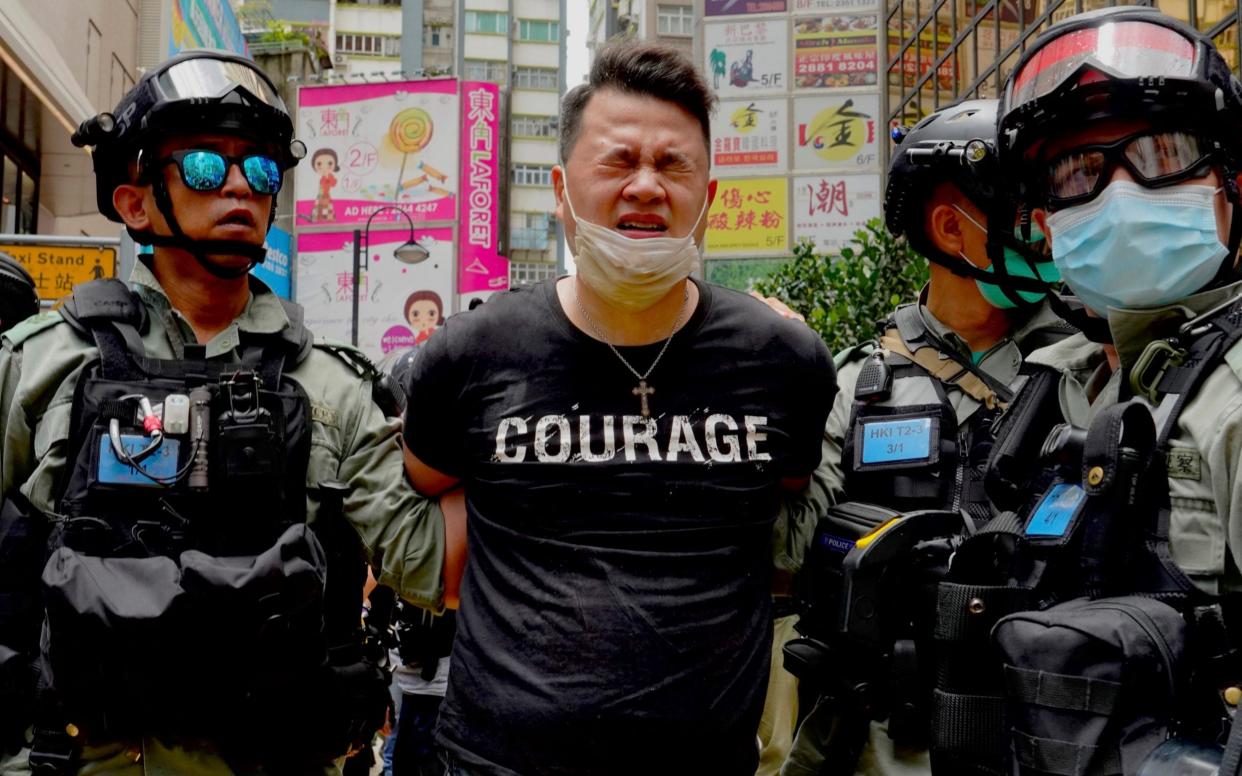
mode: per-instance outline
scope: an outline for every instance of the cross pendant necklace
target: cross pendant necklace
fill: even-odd
[[[668,336],[664,341],[662,348],[648,369],[643,373],[639,373],[604,335],[599,327],[587,312],[575,290],[574,299],[579,311],[598,339],[602,341],[638,380],[638,385],[630,392],[640,399],[640,415],[645,419],[651,416],[649,397],[655,393],[656,389],[648,384],[647,380],[662,358],[678,328],[687,305],[689,296],[688,287],[683,289],[682,303]]]

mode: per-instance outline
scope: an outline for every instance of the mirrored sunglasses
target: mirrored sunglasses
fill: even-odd
[[[223,186],[232,165],[238,165],[253,191],[261,195],[274,195],[281,189],[283,177],[279,164],[270,156],[258,154],[239,156],[229,156],[210,150],[190,149],[173,152],[159,163],[164,164],[176,164],[185,185],[196,191],[204,192],[217,190]]]

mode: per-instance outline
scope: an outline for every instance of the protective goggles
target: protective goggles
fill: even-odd
[[[1015,74],[1005,98],[1005,112],[1048,95],[1077,75],[1082,65],[1089,65],[1113,79],[1134,79],[1146,77],[1194,78],[1199,58],[1196,43],[1174,29],[1150,22],[1130,20],[1114,22],[1073,30],[1051,40],[1030,55]]]
[[[176,164],[186,186],[196,191],[205,192],[217,190],[222,187],[232,166],[238,164],[253,192],[262,195],[275,195],[281,189],[283,176],[280,166],[272,157],[260,154],[241,156],[227,156],[211,150],[190,149],[176,151],[159,161],[159,165]]]
[[[267,77],[252,65],[242,60],[215,55],[185,59],[174,63],[156,77],[155,81],[165,101],[178,101],[198,98],[219,99],[240,87],[263,103],[286,113],[284,103]]]
[[[1180,131],[1155,131],[1148,130],[1105,144],[1079,146],[1048,161],[1046,189],[1048,207],[1055,209],[1071,206],[1093,199],[1108,185],[1118,165],[1123,166],[1138,183],[1149,188],[1159,188],[1204,175],[1212,159],[1214,145],[1193,134]]]

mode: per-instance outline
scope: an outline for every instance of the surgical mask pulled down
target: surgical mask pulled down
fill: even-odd
[[[1034,266],[1021,254],[1015,249],[1006,247],[1004,251],[1004,275],[1018,278],[1037,279],[1049,284],[1057,283],[1061,278],[1052,259],[1034,262]],[[1019,306],[1019,302],[1014,300],[999,284],[976,279],[977,286],[984,299],[992,306],[1001,309],[1011,309]],[[1047,294],[1033,291],[1018,290],[1014,292],[1023,305],[1039,304]],[[988,230],[961,207],[953,206],[964,217],[986,234]],[[1030,243],[1035,243],[1045,238],[1038,227],[1032,224],[1030,230]],[[985,271],[1003,277],[996,270],[996,264],[992,263]],[[975,264],[960,250],[958,255],[968,263]]]
[[[629,312],[639,312],[650,308],[674,287],[700,267],[702,247],[696,245],[693,236],[707,209],[706,196],[697,220],[687,236],[633,239],[608,228],[579,218],[576,214],[566,184],[565,199],[575,223],[575,237],[572,251],[579,276],[594,291],[610,303]]]
[[[1213,280],[1228,252],[1218,237],[1214,195],[1221,189],[1206,185],[1185,185],[1151,190],[1131,181],[1114,181],[1096,198],[1085,204],[1066,208],[1048,215],[1048,226],[1052,236],[1053,257],[1065,281],[1086,306],[1102,317],[1107,317],[1109,308],[1126,309],[1159,307],[1176,302],[1201,290]]]

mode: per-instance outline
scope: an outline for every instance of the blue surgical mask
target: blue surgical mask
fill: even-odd
[[[1050,284],[1060,281],[1060,277],[1051,259],[1037,262],[1033,271],[1030,263],[1017,250],[1006,247],[1004,251],[1004,262],[1006,274],[1013,277],[1026,278],[1036,278]],[[1019,306],[999,285],[976,279],[977,286],[984,299],[993,306],[1002,309],[1011,309]],[[1015,291],[1016,295],[1026,304],[1036,304],[1043,300],[1047,294],[1029,291]],[[983,226],[960,207],[954,206],[957,211],[983,232],[988,232]],[[1032,223],[1030,230],[1032,244],[1044,239],[1044,234]],[[963,252],[959,252],[960,257],[968,263],[974,264]],[[995,273],[995,262],[984,271]]]
[[[1229,250],[1218,239],[1214,196],[1218,190],[1206,185],[1183,185],[1151,190],[1129,181],[1113,181],[1095,200],[1048,215],[1054,260],[1067,284],[1089,309],[1106,318],[1109,308],[1154,308],[1177,302],[1203,289],[1216,275]]]

